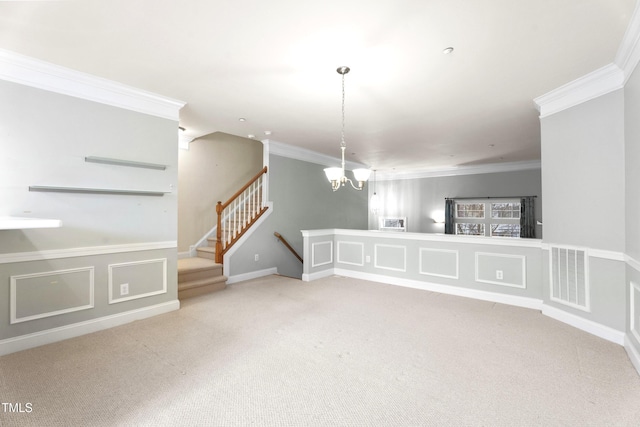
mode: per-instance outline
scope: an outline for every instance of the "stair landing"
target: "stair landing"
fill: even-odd
[[[183,299],[221,290],[226,288],[226,281],[228,278],[222,274],[222,265],[210,259],[195,257],[191,258],[178,259],[177,267],[178,271],[178,298]]]

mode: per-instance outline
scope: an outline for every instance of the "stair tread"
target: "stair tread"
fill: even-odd
[[[217,263],[213,260],[199,257],[188,258],[178,259],[177,268],[179,274],[182,273],[204,270],[221,268],[222,264]]]
[[[215,253],[215,247],[203,246],[205,247],[199,247],[195,249],[198,251],[199,251]]]

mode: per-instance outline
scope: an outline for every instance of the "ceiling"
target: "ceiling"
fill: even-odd
[[[358,162],[380,171],[421,171],[540,160],[540,135],[538,115],[532,99],[613,62],[636,4],[634,0],[326,0],[313,2],[297,0],[116,0],[104,1],[83,0],[77,1],[0,1],[0,48],[187,102],[179,117],[187,135],[198,137],[218,131],[260,140],[267,139],[338,157],[341,131],[341,77],[335,70],[344,64],[352,69],[345,79],[345,134],[348,161]],[[455,50],[447,56],[441,52],[449,45]]]

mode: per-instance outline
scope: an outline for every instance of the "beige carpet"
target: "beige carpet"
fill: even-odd
[[[640,426],[640,379],[622,348],[529,310],[417,290],[336,277],[306,283],[296,280],[274,276],[231,285],[224,291],[183,301],[182,310],[131,324],[0,358],[0,401],[32,405],[31,413],[5,413],[0,407],[0,426],[188,426],[192,425],[321,426]]]

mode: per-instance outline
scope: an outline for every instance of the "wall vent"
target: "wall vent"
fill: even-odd
[[[576,308],[586,311],[590,311],[590,307],[587,250],[576,248],[550,246],[550,268],[551,300]]]

